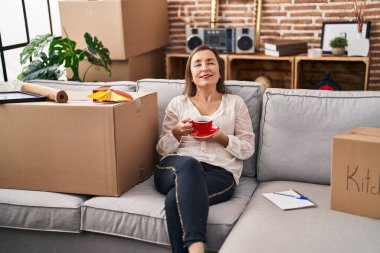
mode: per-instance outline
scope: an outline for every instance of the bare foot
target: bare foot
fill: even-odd
[[[205,253],[205,246],[203,242],[197,242],[190,244],[190,246],[188,248],[189,253]]]

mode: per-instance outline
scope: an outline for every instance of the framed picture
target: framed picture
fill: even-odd
[[[321,44],[321,48],[323,51],[323,53],[331,53],[331,48],[329,44],[331,40],[335,37],[339,36],[346,37],[349,44],[351,39],[356,38],[358,32],[357,29],[357,22],[323,22],[322,27]],[[362,33],[365,34],[365,38],[369,38],[371,22],[368,22],[363,25],[363,29]]]
[[[12,91],[14,92],[0,92],[0,104],[11,103],[33,102],[41,101],[45,101],[46,99],[46,97],[33,94],[16,91]]]

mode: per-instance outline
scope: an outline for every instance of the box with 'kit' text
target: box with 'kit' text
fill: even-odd
[[[331,181],[331,208],[336,210],[373,218],[380,219],[380,128],[371,128],[363,127],[351,130],[350,132],[341,134],[334,137],[333,144],[332,168]]]

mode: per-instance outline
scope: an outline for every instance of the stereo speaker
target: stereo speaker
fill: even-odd
[[[252,54],[255,52],[254,43],[254,29],[252,28],[235,28],[235,40],[236,38],[235,45],[235,53],[238,54]]]
[[[194,49],[199,46],[203,44],[204,44],[204,28],[194,28],[188,27],[186,30],[186,51],[189,53]]]

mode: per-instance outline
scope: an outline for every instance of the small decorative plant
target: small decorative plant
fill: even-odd
[[[102,42],[96,37],[93,38],[89,33],[85,33],[84,36],[87,46],[85,49],[76,49],[76,42],[71,40],[66,35],[66,38],[55,38],[50,34],[36,36],[24,49],[20,55],[20,64],[24,65],[22,72],[19,74],[18,79],[23,81],[35,79],[42,79],[57,80],[65,74],[64,68],[70,68],[73,74],[72,77],[66,78],[71,81],[84,81],[87,71],[94,65],[102,67],[111,75],[111,60],[109,56],[109,50],[103,46]],[[80,78],[79,71],[79,63],[86,58],[91,65],[86,70],[82,78]],[[25,65],[31,58],[33,60],[27,65]]]
[[[330,46],[333,48],[344,48],[348,46],[348,42],[346,38],[344,37],[339,36],[334,38],[330,41]]]

